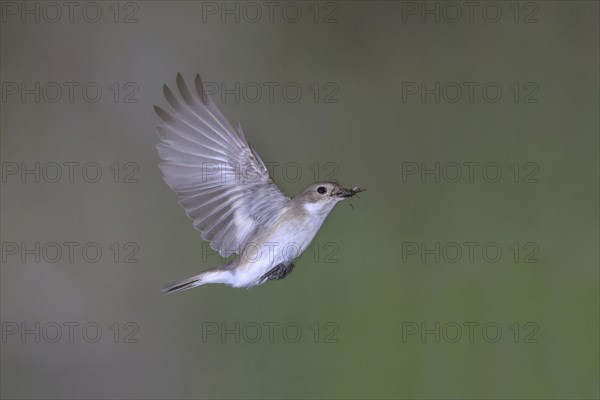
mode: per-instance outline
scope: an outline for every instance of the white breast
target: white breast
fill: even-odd
[[[303,253],[316,235],[328,213],[307,213],[302,215],[296,214],[290,215],[282,214],[274,224],[251,240],[240,256],[239,265],[235,270],[232,286],[241,287],[248,287],[256,285],[262,276],[276,266],[282,263],[291,261]]]

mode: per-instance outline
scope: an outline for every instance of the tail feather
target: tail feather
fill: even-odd
[[[217,269],[213,269],[192,277],[166,285],[161,291],[164,294],[169,294],[190,289],[202,285],[209,283],[228,283],[228,277],[232,275],[229,271]]]
[[[164,294],[168,294],[189,289],[198,286],[199,279],[193,277],[182,281],[172,283],[164,287],[161,291]]]

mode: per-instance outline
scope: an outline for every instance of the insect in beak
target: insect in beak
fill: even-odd
[[[342,197],[352,197],[356,195],[361,192],[365,191],[366,189],[358,187],[351,187],[353,188],[345,189],[344,191],[346,195]],[[353,209],[354,209],[353,204],[350,202],[348,202],[349,206]]]

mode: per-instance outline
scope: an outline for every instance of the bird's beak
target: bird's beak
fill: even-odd
[[[334,191],[333,195],[337,197],[348,198],[346,197],[351,197],[358,193],[367,190],[362,188],[356,187],[352,188],[342,188],[338,191]]]

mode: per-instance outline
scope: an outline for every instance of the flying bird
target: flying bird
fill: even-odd
[[[158,106],[153,107],[164,124],[157,127],[160,141],[156,146],[161,160],[160,166],[165,182],[178,196],[179,202],[203,238],[222,256],[239,255],[231,261],[187,279],[165,286],[162,293],[172,293],[211,283],[221,283],[236,287],[250,287],[285,278],[294,268],[293,260],[305,251],[328,215],[337,203],[364,190],[357,187],[345,188],[334,182],[318,182],[310,185],[297,195],[291,198],[285,196],[271,178],[264,163],[256,151],[248,143],[239,125],[235,130],[221,113],[206,91],[199,75],[195,77],[193,90],[189,88],[180,73],[175,80],[180,97],[175,95],[168,86],[164,85],[164,95],[171,108],[169,112]]]

